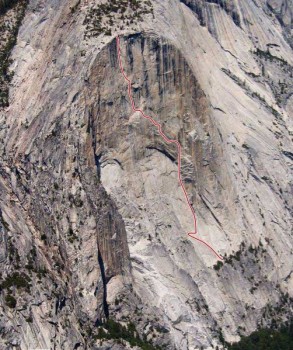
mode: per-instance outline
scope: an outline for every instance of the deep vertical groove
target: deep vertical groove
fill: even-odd
[[[105,270],[104,264],[101,253],[99,247],[98,248],[98,261],[101,273],[101,275],[103,286],[103,308],[105,316],[108,320],[109,316],[109,308],[107,302],[107,284]]]

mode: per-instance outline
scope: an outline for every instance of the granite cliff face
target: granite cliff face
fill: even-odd
[[[0,349],[127,349],[132,345],[145,349],[201,349],[224,348],[224,341],[232,342],[258,328],[285,322],[292,311],[293,289],[292,258],[292,184],[290,174],[293,159],[292,140],[292,73],[291,0],[276,1],[220,1],[166,0],[142,2],[113,1],[112,7],[100,7],[100,1],[82,1],[30,0],[11,57],[10,69],[14,71],[9,90],[9,105],[0,111],[0,263],[1,267],[0,318]],[[154,127],[131,109],[126,83],[119,68],[116,39],[119,34],[124,70],[131,80],[135,104],[162,124],[166,135],[182,144],[182,177],[199,221],[199,236],[212,245],[225,258],[222,265],[206,246],[189,239],[186,234],[192,229],[192,218],[177,179],[176,148],[165,143]],[[114,340],[119,331],[124,341]],[[116,14],[125,6],[122,18]]]

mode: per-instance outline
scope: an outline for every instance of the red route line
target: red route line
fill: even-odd
[[[132,108],[133,112],[139,112],[143,118],[148,119],[152,124],[158,128],[158,132],[167,143],[172,144],[176,144],[178,152],[178,178],[179,182],[184,194],[187,203],[191,211],[193,217],[194,227],[194,231],[188,233],[188,236],[202,243],[208,247],[219,259],[224,260],[208,243],[201,239],[194,236],[198,234],[197,229],[197,221],[195,212],[190,202],[183,182],[181,176],[181,147],[180,143],[176,140],[169,139],[163,132],[161,124],[156,121],[151,117],[146,115],[141,109],[136,108],[134,102],[132,94],[131,81],[126,75],[123,66],[121,56],[120,42],[120,38],[116,36],[118,58],[119,60],[119,64],[121,72],[124,78],[128,84],[128,93]]]

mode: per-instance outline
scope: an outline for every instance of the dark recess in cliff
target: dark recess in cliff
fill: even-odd
[[[98,260],[101,273],[101,276],[103,284],[103,308],[105,316],[108,320],[109,316],[109,309],[107,301],[107,281],[106,276],[104,263],[99,247],[98,248]]]

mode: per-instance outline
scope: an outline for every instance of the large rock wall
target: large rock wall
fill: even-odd
[[[223,338],[231,342],[261,326],[284,320],[290,312],[293,289],[292,268],[291,204],[289,169],[292,162],[290,72],[292,68],[292,52],[283,35],[284,28],[267,10],[265,2],[241,1],[226,6],[224,2],[198,2],[207,15],[202,22],[198,10],[190,6],[192,1],[153,1],[154,15],[148,14],[135,30],[131,26],[109,36],[85,38],[83,21],[94,2],[54,1],[32,0],[29,6],[12,57],[15,74],[10,91],[10,107],[1,112],[0,224],[1,304],[1,346],[6,349],[53,348],[59,349],[84,348],[114,348],[113,342],[101,344],[92,340],[100,324],[107,316],[125,324],[132,321],[149,342],[172,349],[190,349],[211,348]],[[126,83],[119,69],[115,37],[120,34],[122,58],[126,73],[131,80],[135,104],[161,123],[167,136],[178,139],[183,147],[182,172],[187,191],[199,221],[199,235],[225,257],[224,264],[214,269],[217,259],[206,246],[189,239],[186,234],[193,228],[192,218],[177,180],[176,148],[166,144],[152,126],[130,107]],[[280,86],[285,78],[287,87]],[[23,276],[20,282],[15,272]],[[16,298],[16,308],[11,307]]]

